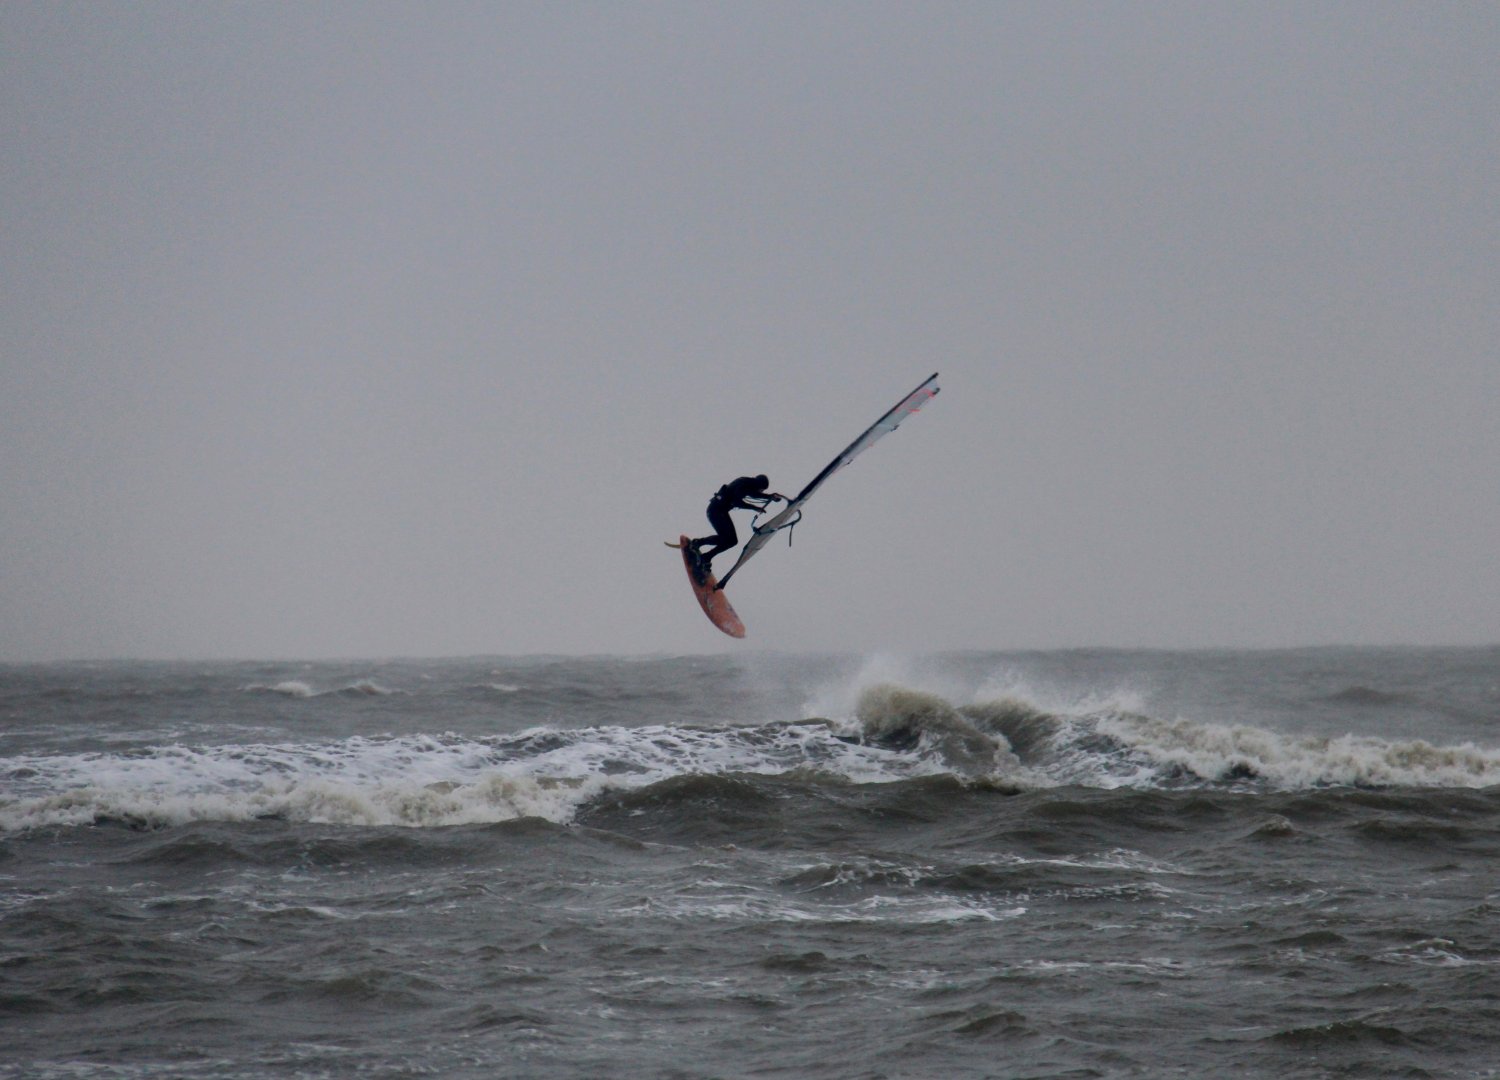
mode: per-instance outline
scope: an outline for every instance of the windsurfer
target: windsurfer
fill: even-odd
[[[713,535],[690,541],[690,545],[703,561],[705,568],[710,567],[715,556],[736,546],[738,539],[736,528],[730,514],[730,510],[739,509],[763,510],[772,502],[786,500],[784,495],[766,492],[770,482],[765,474],[754,476],[742,476],[722,486],[710,500],[706,512],[708,523],[716,530]],[[705,544],[713,544],[708,550],[702,550]]]

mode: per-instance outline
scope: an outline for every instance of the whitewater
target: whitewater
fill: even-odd
[[[1187,652],[1086,651],[927,656],[541,657],[337,662],[29,665],[0,668],[0,1014],[17,1024],[0,1053],[0,1076],[252,1076],[431,1073],[453,1076],[819,1076],[1496,1075],[1500,939],[1491,922],[1500,819],[1500,649]]]

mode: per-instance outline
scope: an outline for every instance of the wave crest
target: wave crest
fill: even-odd
[[[981,774],[1019,765],[1003,736],[987,734],[976,727],[949,703],[937,695],[884,683],[866,688],[859,697],[856,712],[862,736],[868,742],[891,750],[933,753],[949,768],[966,774]]]
[[[1482,788],[1500,784],[1500,750],[1354,735],[1317,737],[1108,709],[1086,713],[1050,712],[1016,694],[959,706],[940,694],[886,681],[861,688],[851,718],[779,721],[753,726],[644,725],[570,729],[544,726],[504,736],[419,735],[355,737],[322,744],[140,747],[125,751],[0,758],[0,832],[109,821],[148,829],[204,821],[282,820],[349,825],[424,827],[499,823],[529,816],[569,824],[584,806],[609,793],[669,793],[706,777],[794,777],[800,783],[879,784],[944,778],[966,786],[1000,783],[1011,789],[1062,786],[1159,790],[1230,785],[1237,790],[1287,791],[1333,787]],[[262,690],[297,697],[314,692],[302,683],[282,683]]]
[[[1255,778],[1280,789],[1338,786],[1375,787],[1486,787],[1500,782],[1500,751],[1481,748],[1469,743],[1442,747],[1423,740],[1394,740],[1348,734],[1337,737],[1296,736],[1248,726],[1204,724],[1186,720],[1164,721],[1142,716],[1102,718],[1099,730],[1166,768],[1174,767],[1201,778],[1223,779]]]
[[[302,680],[287,680],[270,685],[257,683],[244,686],[242,692],[258,694],[275,694],[297,699],[310,699],[332,695],[354,697],[385,697],[405,694],[405,691],[388,688],[370,679],[360,679],[332,690],[317,690]]]

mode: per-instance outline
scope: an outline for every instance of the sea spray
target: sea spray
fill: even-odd
[[[894,750],[936,754],[946,766],[957,772],[969,775],[991,773],[1007,766],[1014,768],[1020,765],[1001,734],[990,735],[979,730],[946,701],[936,695],[883,682],[861,692],[856,711],[863,737],[871,743]]]

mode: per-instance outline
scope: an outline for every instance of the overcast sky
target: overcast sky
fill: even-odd
[[[461,654],[1498,642],[1500,624],[1500,7],[1492,3],[826,3],[9,3],[0,24],[0,658],[365,656]],[[720,635],[698,611],[669,538],[706,532],[705,501],[728,478],[757,471],[794,493],[867,424],[935,369],[943,394],[818,493],[789,551],[779,539],[738,575],[729,593],[751,633],[743,645]]]

